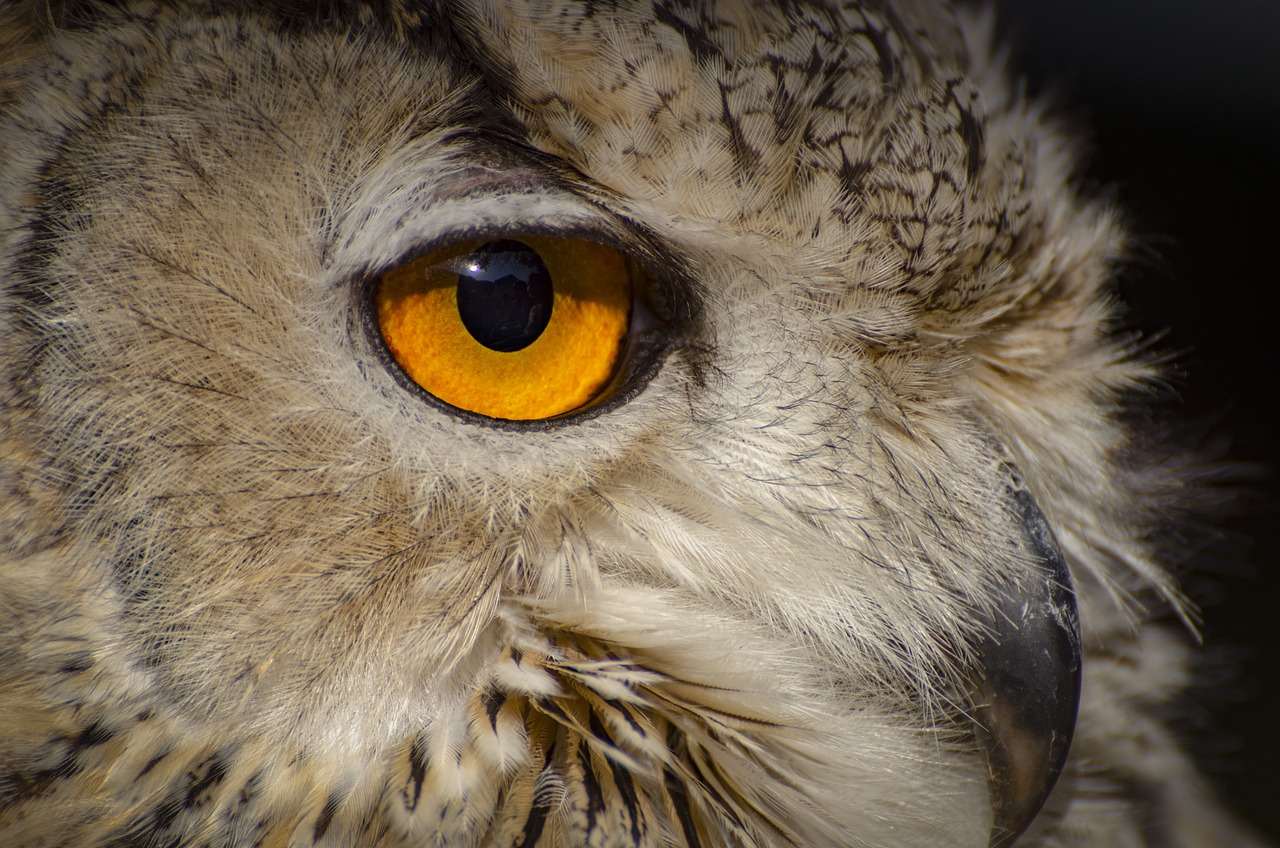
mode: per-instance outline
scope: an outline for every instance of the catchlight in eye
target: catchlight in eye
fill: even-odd
[[[423,389],[446,404],[487,417],[514,420],[538,420],[564,415],[599,400],[616,374],[626,351],[635,290],[634,265],[614,247],[584,239],[523,236],[482,241],[460,242],[402,264],[382,274],[374,290],[374,308],[380,332],[396,363]]]

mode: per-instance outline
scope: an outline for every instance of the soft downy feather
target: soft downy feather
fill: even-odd
[[[1126,246],[1115,212],[1074,190],[1071,139],[1009,82],[990,43],[990,24],[936,4],[686,3],[214,4],[125,1],[9,4],[0,11],[0,294],[4,452],[0,452],[0,837],[14,845],[987,845],[993,818],[966,688],[999,589],[1039,573],[1007,493],[1016,482],[1038,502],[1069,564],[1082,618],[1085,680],[1075,745],[1057,789],[1021,846],[1243,845],[1160,718],[1187,682],[1187,637],[1153,618],[1183,603],[1150,538],[1181,482],[1163,465],[1136,465],[1119,398],[1159,376],[1132,344],[1113,335],[1109,279]],[[620,246],[654,278],[654,310],[667,335],[660,368],[590,413],[534,428],[455,415],[409,390],[367,329],[369,280],[442,240],[518,231],[583,234]]]

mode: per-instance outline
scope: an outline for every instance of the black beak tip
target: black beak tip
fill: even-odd
[[[1036,818],[1065,766],[1078,712],[1081,681],[1081,650],[1077,604],[1065,559],[1036,503],[1025,490],[1017,489],[1012,494],[1022,516],[1028,547],[1042,560],[1042,572],[1036,578],[1010,585],[994,606],[992,617],[978,647],[983,669],[974,682],[972,695],[978,739],[986,752],[993,817],[990,848],[1011,846]]]

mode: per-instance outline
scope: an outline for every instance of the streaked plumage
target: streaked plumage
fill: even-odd
[[[0,462],[0,842],[6,845],[985,846],[1000,819],[1001,767],[988,757],[990,657],[1016,650],[1010,599],[1042,600],[1059,550],[1075,585],[1083,675],[1079,720],[1063,777],[1019,846],[1240,845],[1245,839],[1205,791],[1162,717],[1187,681],[1188,636],[1159,617],[1183,606],[1151,539],[1182,484],[1121,421],[1120,396],[1157,378],[1156,369],[1112,332],[1107,282],[1126,245],[1113,212],[1073,189],[1074,147],[1053,121],[1020,95],[994,57],[987,23],[934,3],[549,3],[228,4],[122,1],[0,7],[0,248],[3,447]],[[483,421],[425,400],[383,350],[367,301],[378,275],[447,241],[523,232],[594,237],[648,268],[659,347],[586,413],[537,424]]]

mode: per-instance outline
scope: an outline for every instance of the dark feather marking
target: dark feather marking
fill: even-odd
[[[408,756],[409,760],[410,774],[409,784],[404,794],[404,801],[406,809],[410,812],[415,811],[419,802],[427,768],[427,757],[420,737],[415,737],[410,747]]]
[[[59,763],[51,768],[28,774],[16,771],[0,776],[0,811],[13,804],[26,799],[37,797],[45,793],[54,782],[74,776],[83,769],[74,752],[68,752]]]
[[[595,770],[593,765],[589,747],[585,740],[580,739],[577,748],[577,755],[583,771],[582,785],[587,797],[587,819],[585,833],[590,834],[595,833],[597,814],[605,810],[605,802],[598,775]]]
[[[539,840],[551,810],[551,800],[544,792],[540,798],[535,793],[535,799],[521,833],[521,838],[515,848],[532,848]],[[555,747],[553,743],[546,752],[546,758],[540,774],[546,774],[553,769]]]
[[[506,702],[507,696],[495,686],[489,685],[482,694],[482,703],[493,730],[497,731],[496,723],[498,714],[501,708]]]
[[[648,734],[645,729],[639,722],[628,705],[624,702],[616,700],[604,699],[604,703],[617,712],[621,714],[636,733],[641,736],[647,736]]]
[[[236,793],[234,799],[228,807],[226,813],[228,823],[233,827],[239,822],[253,815],[254,802],[258,795],[263,778],[263,770],[258,770],[252,773]]]
[[[723,55],[722,51],[709,36],[705,27],[694,26],[680,17],[668,3],[654,3],[653,8],[654,17],[657,21],[671,28],[681,36],[697,61],[704,64]]]
[[[722,109],[720,121],[729,133],[730,148],[740,177],[744,179],[753,175],[756,171],[761,156],[748,142],[738,119],[732,114],[727,99],[729,90],[722,82],[719,86]]]
[[[630,814],[632,840],[637,844],[641,844],[645,829],[645,822],[633,779],[623,766],[607,756],[606,758],[620,798]],[[589,727],[594,737],[605,743],[608,747],[616,749],[619,747],[609,734],[598,713],[593,710],[589,717]],[[628,720],[639,730],[639,726],[628,716]]]
[[[689,799],[684,784],[672,770],[663,768],[663,780],[665,789],[674,809],[689,848],[701,848],[693,813],[689,806]],[[666,742],[669,748],[677,757],[682,759],[686,753],[684,735],[673,726],[668,729]]]
[[[664,785],[686,841],[688,848],[701,848],[693,815],[688,802],[688,797],[683,783],[670,769],[663,769],[663,776]]]
[[[221,782],[228,772],[228,763],[221,754],[214,754],[203,761],[188,773],[189,783],[183,807],[187,809],[197,808],[204,803],[202,797],[207,791]]]
[[[171,753],[171,749],[167,749],[152,757],[139,772],[135,778],[135,781],[139,780],[151,771],[156,766],[161,762]]]
[[[869,25],[863,33],[871,43],[878,56],[881,76],[887,86],[893,90],[901,86],[901,66],[900,61],[894,52],[884,31]]]
[[[111,844],[123,846],[146,845],[160,845],[159,837],[171,829],[173,824],[184,811],[197,809],[209,800],[204,794],[224,779],[228,770],[228,761],[224,753],[215,753],[196,764],[186,772],[186,787],[172,786],[164,799],[152,809],[150,813],[133,821],[124,828],[123,835]],[[145,767],[143,773],[147,771],[165,755],[161,755]]]
[[[70,674],[86,671],[94,665],[94,660],[91,653],[86,650],[84,651],[78,651],[70,655],[64,663],[59,669],[60,672]]]
[[[966,174],[970,182],[976,179],[985,158],[985,144],[984,131],[981,123],[970,108],[961,103],[955,88],[963,81],[959,79],[948,80],[946,88],[946,98],[956,109],[960,117],[959,133],[967,148]]]
[[[341,798],[336,795],[331,795],[327,800],[316,822],[313,834],[313,843],[319,842],[328,830],[337,811]]]
[[[140,823],[127,829],[129,833],[150,834],[158,834],[168,830],[179,815],[183,808],[183,799],[178,793],[168,795],[153,811],[149,825]]]
[[[864,180],[873,167],[871,162],[864,160],[856,162],[850,162],[846,153],[841,151],[841,163],[837,174],[846,202],[851,202],[861,194]]]
[[[538,700],[538,707],[552,717],[566,726],[573,726],[573,722],[554,700],[548,698],[543,698]]]
[[[76,749],[81,750],[105,743],[116,735],[116,731],[99,720],[95,722],[81,732],[73,744]]]

